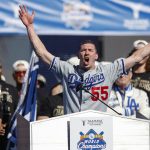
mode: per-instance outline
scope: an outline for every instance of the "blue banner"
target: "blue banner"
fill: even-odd
[[[10,126],[10,130],[8,136],[9,142],[8,140],[7,150],[16,150],[17,138],[16,132],[17,122],[17,115],[19,114],[24,117],[24,118],[30,122],[36,120],[36,93],[37,77],[39,65],[38,64],[39,60],[34,51],[33,50],[30,61],[30,66],[26,73],[22,87],[21,93],[18,105],[16,110],[11,119]]]
[[[12,33],[13,34],[25,34],[26,32],[18,16],[18,9],[19,4],[23,4],[27,6],[31,14],[32,9],[35,11],[35,20],[34,20],[36,32],[43,35],[47,34],[50,35],[118,35],[122,34],[129,35],[134,35],[138,34],[143,35],[149,35],[150,31],[150,1],[148,0],[87,0],[28,0],[0,0],[0,34]]]

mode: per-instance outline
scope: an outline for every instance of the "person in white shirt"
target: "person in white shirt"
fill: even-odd
[[[129,74],[123,75],[117,79],[114,85],[110,95],[110,99],[108,103],[108,105],[115,109],[118,112],[125,116],[129,116],[136,117],[136,113],[138,112],[139,113],[145,117],[149,119],[150,119],[150,109],[148,105],[148,97],[145,91],[138,89],[133,87],[131,83],[132,74],[132,70],[130,69],[128,73]],[[112,113],[111,110],[108,109],[107,112]]]
[[[140,63],[136,64],[133,68],[133,74],[131,82],[133,86],[139,89],[140,89],[144,90],[147,94],[149,99],[149,107],[150,105],[150,56],[148,56],[144,58]],[[129,56],[133,54],[133,53],[139,49],[144,47],[144,46],[148,45],[148,42],[144,40],[136,40],[133,44],[134,48],[133,49],[129,54]]]

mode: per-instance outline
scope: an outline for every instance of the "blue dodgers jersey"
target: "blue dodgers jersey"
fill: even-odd
[[[116,60],[112,63],[104,65],[100,63],[96,65],[95,69],[86,71],[82,70],[79,66],[74,66],[65,61],[60,60],[58,57],[54,57],[54,58],[51,64],[50,63],[50,68],[57,76],[62,82],[63,86],[63,93],[64,109],[64,113],[66,114],[78,112],[85,110],[96,110],[105,112],[107,108],[106,107],[105,105],[101,103],[98,99],[100,99],[106,103],[108,103],[108,99],[112,88],[112,86],[115,81],[121,74],[125,73],[124,64],[124,59],[122,58]],[[95,96],[90,96],[92,95],[88,93],[83,89],[85,89],[94,95]],[[81,89],[77,89],[81,84]]]

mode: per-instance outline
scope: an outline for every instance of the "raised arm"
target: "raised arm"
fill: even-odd
[[[142,48],[135,51],[132,55],[125,59],[125,66],[126,70],[132,67],[136,64],[137,64],[147,57],[150,56],[150,42],[149,44]]]
[[[19,13],[19,17],[22,22],[25,26],[27,30],[29,38],[34,47],[34,49],[36,53],[42,60],[48,64],[50,64],[54,56],[50,53],[47,50],[42,42],[39,38],[34,29],[34,27],[33,23],[35,14],[34,11],[33,11],[31,15],[28,13],[27,9],[23,4],[21,7],[20,5]]]

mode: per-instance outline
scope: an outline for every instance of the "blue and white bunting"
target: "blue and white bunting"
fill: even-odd
[[[8,134],[8,139],[9,141],[7,146],[7,150],[16,150],[16,143],[17,139],[16,135],[17,119],[17,115],[19,114],[24,117],[24,118],[30,122],[35,120],[36,118],[36,89],[37,77],[39,65],[38,64],[39,60],[34,51],[33,50],[30,61],[30,66],[26,73],[22,87],[21,93],[18,105],[16,110],[14,114],[11,119],[10,124],[10,131]]]

